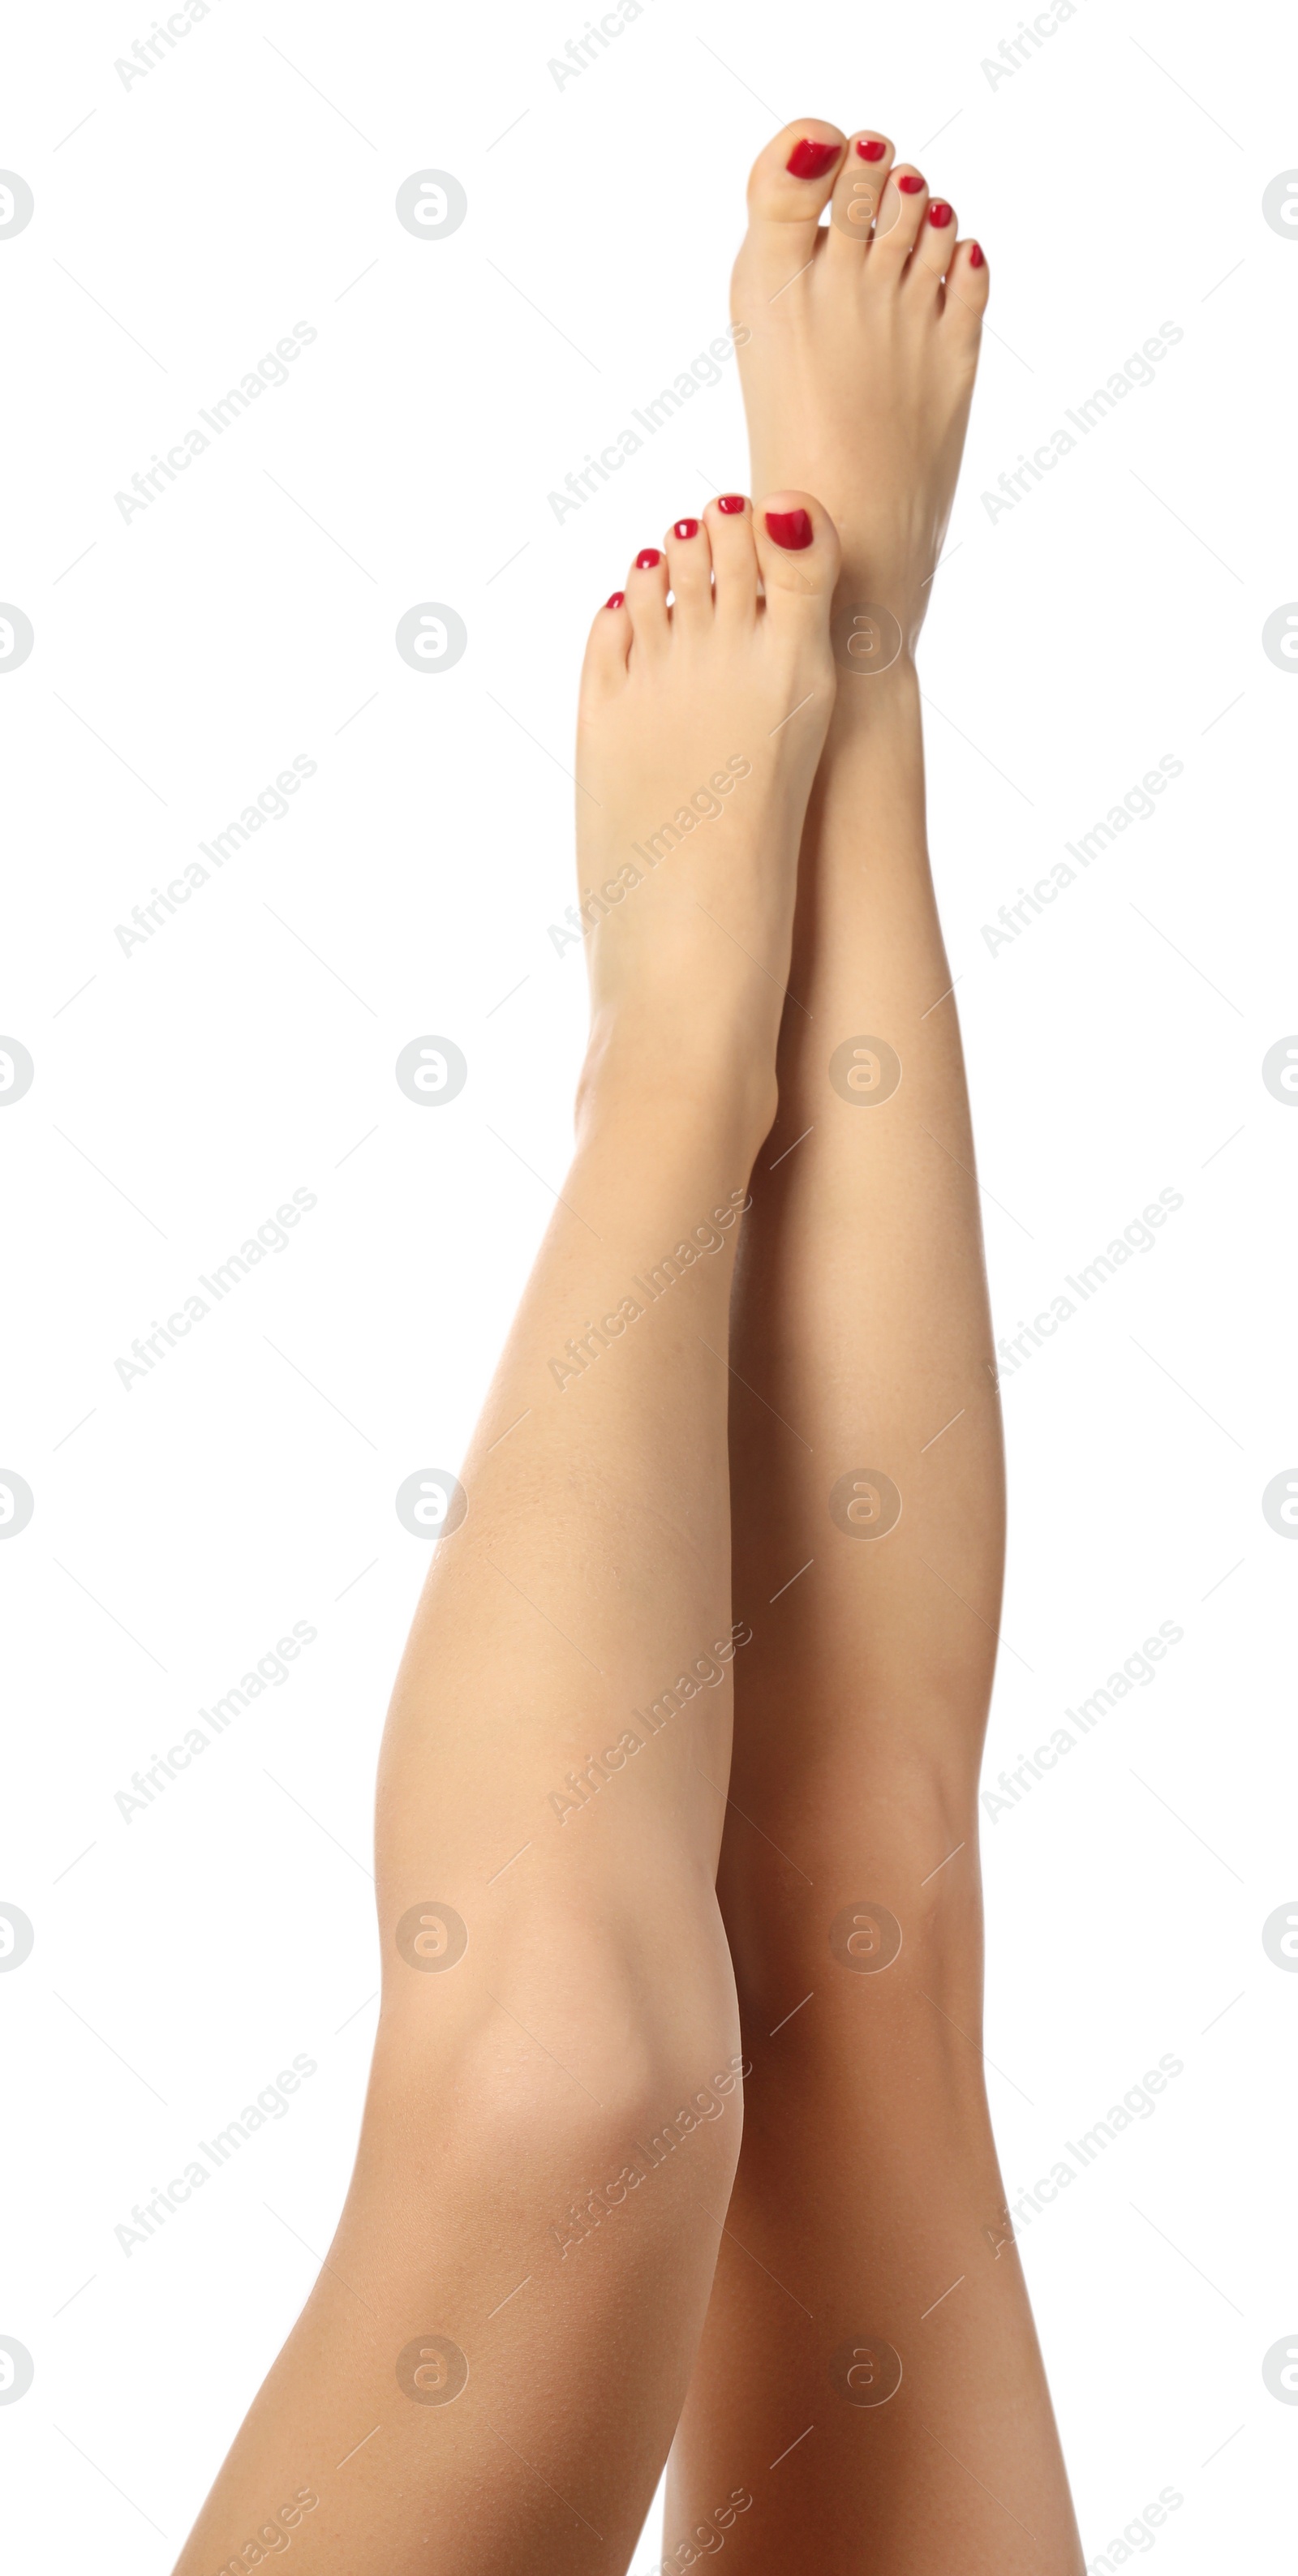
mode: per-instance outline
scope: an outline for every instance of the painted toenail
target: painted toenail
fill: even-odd
[[[856,149],[859,156],[869,162],[877,162],[884,157],[886,147],[883,141],[871,138],[857,140]]]
[[[607,609],[617,609],[623,604],[625,594],[621,591],[615,591],[608,599],[605,604]]]
[[[896,185],[900,191],[909,195],[921,192],[927,184],[921,175],[906,173],[896,178]]]
[[[789,174],[802,179],[814,179],[823,176],[837,158],[840,148],[837,144],[826,144],[807,137],[797,143],[785,167]]]
[[[772,540],[783,549],[794,551],[803,550],[812,543],[814,532],[810,515],[805,509],[797,508],[787,512],[769,511],[765,513],[766,529]]]
[[[951,223],[953,210],[948,202],[939,200],[931,201],[928,211],[928,221],[933,227],[942,228]]]
[[[661,561],[661,550],[654,548],[645,548],[636,556],[636,568],[642,570],[649,570],[655,568]]]
[[[731,494],[719,497],[717,507],[722,513],[729,514],[743,513],[745,501],[743,496]]]
[[[974,241],[971,245],[970,252],[970,266],[977,269],[985,265],[985,256],[978,241]]]
[[[699,529],[699,521],[694,518],[686,518],[674,523],[673,535],[680,540],[689,540],[697,536]]]

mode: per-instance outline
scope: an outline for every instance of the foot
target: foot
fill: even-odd
[[[892,142],[868,129],[846,137],[832,124],[803,118],[769,143],[754,166],[748,190],[750,225],[732,278],[732,312],[746,335],[738,349],[756,482],[811,482],[834,517],[843,549],[842,598],[871,602],[893,612],[909,652],[922,621],[949,514],[962,453],[988,290],[987,262],[976,240],[959,239],[955,213],[911,163],[895,161]]]
[[[582,674],[577,751],[578,902],[592,985],[592,1031],[583,1093],[619,1088],[656,1101],[668,1093],[698,1108],[718,1078],[741,1107],[754,1152],[774,1117],[776,1045],[788,979],[799,837],[836,690],[828,618],[840,557],[835,530],[823,507],[803,490],[776,489],[759,507],[734,494],[709,502],[702,519],[679,519],[660,546],[646,547],[594,622]]]

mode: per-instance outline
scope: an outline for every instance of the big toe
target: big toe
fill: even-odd
[[[767,273],[778,271],[781,283],[812,255],[821,214],[831,195],[847,139],[838,127],[814,117],[793,121],[766,146],[753,166],[748,185],[749,234],[745,248]]]
[[[753,510],[753,528],[768,609],[782,610],[785,599],[818,602],[825,618],[840,568],[840,546],[834,523],[818,500],[805,492],[787,489],[771,494]]]

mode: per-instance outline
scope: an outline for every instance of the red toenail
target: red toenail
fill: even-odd
[[[906,173],[896,178],[896,185],[901,192],[908,194],[920,193],[927,184],[921,175]]]
[[[939,200],[931,201],[928,211],[928,221],[933,227],[943,228],[951,222],[953,210],[948,202]]]
[[[883,141],[872,139],[858,139],[856,149],[859,156],[869,162],[877,162],[884,157],[886,146]]]
[[[717,505],[719,510],[726,514],[735,514],[740,513],[744,510],[745,504],[744,497],[732,494],[719,497]]]
[[[977,269],[985,265],[985,256],[978,241],[974,241],[971,245],[970,252],[970,266]]]
[[[636,569],[649,570],[655,568],[662,559],[660,550],[655,548],[646,548],[639,553],[636,558]]]
[[[790,175],[806,179],[819,178],[830,168],[838,156],[840,148],[837,144],[828,144],[805,138],[797,143],[785,167]]]
[[[812,543],[814,531],[810,515],[805,509],[797,508],[787,512],[766,511],[765,516],[766,531],[774,542],[786,550],[803,550]]]
[[[692,518],[686,518],[674,524],[673,533],[676,538],[682,540],[689,540],[697,536],[699,529],[699,520]]]
[[[617,609],[624,603],[624,593],[616,590],[608,599],[605,604],[607,609]]]

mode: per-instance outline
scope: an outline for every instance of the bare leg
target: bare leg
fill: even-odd
[[[976,1789],[998,1628],[1004,1537],[1002,1451],[961,1045],[927,862],[919,701],[911,654],[950,506],[973,380],[987,269],[923,186],[886,185],[892,147],[811,121],[788,129],[758,161],[735,289],[755,462],[819,476],[845,545],[834,636],[893,666],[877,677],[843,676],[804,841],[777,1126],[760,1155],[736,1295],[732,1445],[736,1598],[764,1605],[738,1684],[732,1792],[719,1884],[752,2067],[742,2155],[702,2348],[674,2457],[666,2539],[683,2537],[740,2483],[754,2499],[728,2532],[735,2570],[879,2571],[879,2576],[1077,2576],[1082,2556],[989,2124],[980,2051],[981,1945]],[[827,147],[819,182],[786,168],[802,137]],[[815,217],[834,187],[834,224],[818,237]]]
[[[826,621],[838,550],[824,513],[796,492],[757,517],[740,502],[669,540],[671,568],[651,549],[595,624],[584,676],[579,750],[582,896],[591,885],[593,1024],[573,1162],[464,1470],[468,1517],[448,1517],[397,1683],[382,1757],[376,1830],[384,2001],[354,2179],[326,2269],[243,2425],[179,2563],[182,2576],[255,2566],[290,2540],[301,2570],[506,2576],[624,2568],[672,2435],[702,2321],[739,2141],[741,2060],[733,1980],[713,1887],[730,1747],[732,1658],[726,1407],[730,1275],[752,1160],[773,1112],[777,1027],[787,975],[798,837],[833,694]]]

